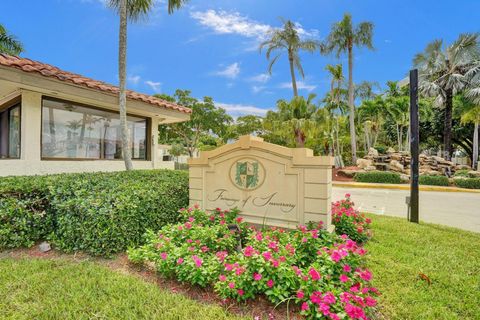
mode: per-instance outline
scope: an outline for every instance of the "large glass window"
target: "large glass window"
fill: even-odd
[[[16,159],[20,158],[20,105],[18,104],[11,107],[4,109],[0,110],[0,158],[5,159]]]
[[[59,159],[122,159],[122,151],[121,130],[119,118],[119,114],[111,111],[102,110],[59,100],[44,98],[42,114],[42,158]],[[130,135],[130,146],[133,159],[147,159],[147,119],[128,115],[127,119]]]

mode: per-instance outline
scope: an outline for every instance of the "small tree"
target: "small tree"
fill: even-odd
[[[194,156],[195,152],[198,148],[202,136],[207,135],[215,135],[220,138],[227,133],[228,127],[234,120],[228,115],[224,109],[216,107],[211,97],[205,97],[202,102],[190,96],[190,91],[186,90],[177,90],[173,98],[178,103],[192,109],[192,114],[190,120],[185,122],[168,125],[159,125],[159,137],[162,143],[181,142],[186,149],[190,157]]]

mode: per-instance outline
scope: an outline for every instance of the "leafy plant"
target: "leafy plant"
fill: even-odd
[[[358,182],[373,183],[383,183],[396,184],[400,184],[401,182],[400,174],[394,172],[380,171],[371,171],[369,172],[360,172],[355,175],[354,180]]]
[[[419,178],[419,184],[424,185],[443,186],[449,186],[449,181],[448,177],[444,176],[423,175],[422,175]]]
[[[454,178],[455,185],[462,188],[475,189],[480,189],[480,178],[456,178],[455,180]]]
[[[164,226],[158,233],[148,232],[146,244],[128,251],[129,259],[135,263],[146,262],[154,264],[159,273],[186,283],[203,287],[212,286],[221,298],[243,301],[263,295],[271,302],[276,303],[291,301],[299,306],[302,314],[309,318],[324,319],[352,319],[368,317],[376,303],[375,297],[378,293],[377,289],[368,285],[372,275],[364,266],[363,257],[366,251],[346,235],[339,236],[313,226],[300,226],[295,230],[285,230],[277,228],[267,228],[259,230],[242,222],[241,218],[237,217],[237,211],[223,211],[218,209],[210,214],[194,208],[181,210],[181,223]],[[240,231],[237,235],[228,226],[236,224]],[[239,240],[244,248],[238,251]],[[353,207],[349,207],[349,211],[354,211]],[[348,202],[348,207],[354,203]]]
[[[166,224],[177,221],[178,217],[177,209],[188,204],[188,175],[184,172],[165,170],[146,170],[127,172],[68,174],[30,177],[16,177],[0,179],[0,206],[1,210],[0,231],[3,239],[0,243],[2,247],[32,246],[35,241],[47,238],[60,249],[68,252],[77,251],[84,251],[90,254],[108,256],[124,250],[129,246],[142,243],[144,234],[147,228],[159,229]]]
[[[371,220],[365,217],[365,215],[360,213],[354,209],[354,203],[351,201],[350,194],[346,194],[344,199],[343,199],[332,204],[332,222],[335,226],[335,232],[341,235],[345,234],[351,239],[359,243],[364,243],[371,237],[370,226]]]

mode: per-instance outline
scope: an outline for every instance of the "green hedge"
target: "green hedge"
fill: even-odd
[[[360,172],[355,175],[354,180],[358,182],[373,183],[381,183],[396,184],[400,184],[401,182],[400,174],[394,172],[382,171],[371,171],[369,172]]]
[[[455,185],[462,188],[475,189],[480,189],[480,178],[456,178],[455,180],[454,178]]]
[[[449,181],[448,177],[444,176],[423,175],[422,175],[419,178],[419,184],[423,185],[442,186],[449,186]]]
[[[140,170],[127,172],[74,174],[28,177],[12,177],[0,179],[0,247],[8,247],[28,246],[41,239],[48,239],[57,247],[67,252],[84,251],[90,254],[108,256],[124,250],[128,247],[141,243],[146,229],[159,230],[164,224],[176,222],[178,209],[188,205],[188,173],[168,170]]]

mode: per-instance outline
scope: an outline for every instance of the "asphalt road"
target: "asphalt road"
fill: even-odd
[[[480,232],[480,193],[448,192],[424,191],[420,191],[420,210],[419,215],[421,221],[450,226],[462,229],[476,232]],[[332,194],[332,201],[336,201],[344,197],[345,193],[350,193],[354,202],[359,211],[391,216],[402,217],[407,218],[407,206],[405,200],[411,191],[406,190],[386,189],[375,189],[342,187],[333,187]]]

